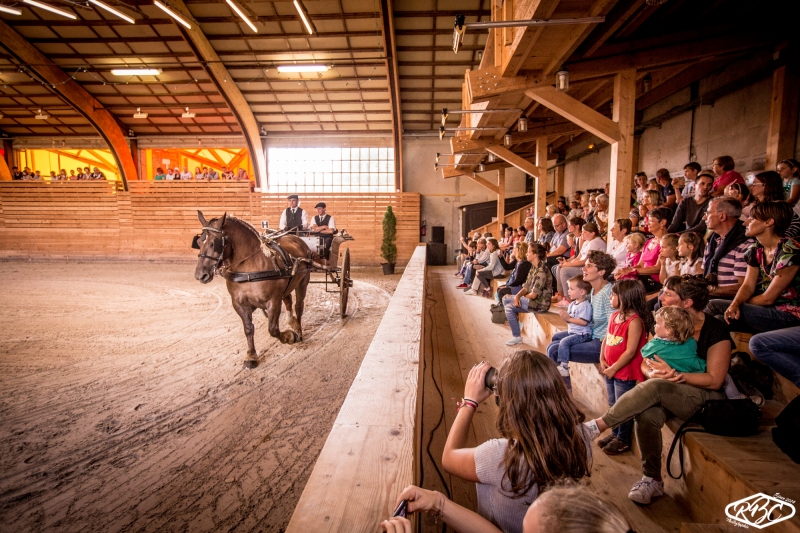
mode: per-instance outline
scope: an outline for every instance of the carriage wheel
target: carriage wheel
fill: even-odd
[[[340,310],[341,318],[345,318],[347,310],[349,288],[353,282],[350,279],[350,254],[349,249],[346,249],[344,255],[344,259],[342,263],[340,279]]]

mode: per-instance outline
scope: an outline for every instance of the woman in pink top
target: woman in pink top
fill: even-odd
[[[745,182],[742,176],[734,170],[735,163],[732,157],[727,155],[715,158],[712,164],[712,169],[717,177],[713,184],[713,189],[712,196],[722,196],[726,187],[731,184],[736,183],[744,184]]]

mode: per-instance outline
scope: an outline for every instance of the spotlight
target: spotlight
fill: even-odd
[[[496,160],[495,154],[494,154],[490,152],[487,157],[487,162],[490,163],[494,163]]]
[[[478,165],[478,172],[484,172],[485,170],[485,165],[482,163]]]
[[[509,134],[505,134],[503,139],[504,141],[504,146],[509,147],[511,144],[512,140],[512,136]]]
[[[518,122],[518,131],[521,132],[527,132],[528,128],[528,121],[527,117],[523,114],[519,117]]]
[[[569,88],[569,74],[567,70],[561,70],[556,73],[556,89],[563,92],[567,91]]]
[[[147,113],[141,113],[141,112],[140,108],[137,108],[136,113],[132,115],[134,119],[145,119],[149,116],[148,115]]]
[[[262,136],[266,137],[268,134],[267,130],[265,126],[261,126],[260,131]]]
[[[439,136],[440,140],[442,140],[444,136],[445,132],[445,130],[444,126],[440,126],[439,131]]]
[[[595,144],[593,143],[589,143],[587,147],[589,150],[593,150],[595,148]]]
[[[436,153],[436,163],[438,163],[440,158],[441,153]]]
[[[465,30],[465,15],[461,14],[455,17],[454,25],[453,44],[453,51],[457,53],[462,42]]]
[[[442,126],[444,126],[446,125],[446,121],[449,115],[448,114],[448,109],[446,108],[442,108],[441,117]]]
[[[181,114],[182,118],[195,118],[195,113],[189,111],[189,107],[187,107],[186,106],[185,111],[182,115]]]

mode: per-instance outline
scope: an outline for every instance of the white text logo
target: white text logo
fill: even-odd
[[[729,504],[725,510],[729,522],[735,525],[747,527],[751,526],[762,529],[779,522],[792,518],[795,514],[794,500],[787,499],[778,494],[771,496],[759,493]]]

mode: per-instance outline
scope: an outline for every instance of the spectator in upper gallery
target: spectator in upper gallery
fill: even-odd
[[[183,166],[183,170],[180,174],[180,179],[183,180],[191,180],[193,176],[193,174],[189,171],[187,166]]]
[[[87,180],[92,178],[91,177],[91,175],[90,168],[88,167],[84,167],[83,174],[83,179]]]
[[[696,178],[693,197],[685,197],[678,205],[668,229],[668,233],[678,233],[686,231],[690,231],[704,234],[706,230],[706,226],[703,218],[711,198],[711,192],[713,184],[713,178],[707,174],[702,174]]]
[[[236,180],[249,180],[249,176],[245,169],[239,167],[237,170]]]
[[[51,170],[50,173],[49,177],[50,181],[58,181],[59,179],[59,178],[56,174],[56,172]]]
[[[65,169],[61,169],[59,174],[58,175],[58,179],[61,180],[65,180],[65,182],[68,178],[67,173]]]
[[[756,175],[751,185],[751,192],[755,198],[754,206],[767,201],[783,201],[785,196],[785,192],[783,188],[783,182],[779,174],[774,171],[765,171]],[[796,238],[800,235],[800,217],[797,213],[793,211],[790,225],[788,229],[785,233],[785,237]]]
[[[733,297],[742,285],[747,271],[747,264],[745,260],[745,253],[755,241],[746,235],[746,229],[740,218],[742,208],[739,201],[728,197],[720,197],[711,199],[705,215],[706,226],[713,232],[709,237],[704,255],[703,266],[703,272],[704,276],[716,275],[716,285],[709,293],[718,297]]]
[[[19,169],[18,167],[14,166],[12,169],[12,180],[21,180],[23,175],[23,174]]]
[[[195,170],[194,174],[195,180],[202,180],[207,179],[205,175],[200,168],[201,167],[196,167]]]
[[[685,183],[684,188],[681,192],[682,198],[688,198],[693,196],[697,177],[702,170],[702,168],[700,164],[696,162],[690,162],[685,165],[683,169],[684,175],[684,181]]]
[[[172,169],[168,167],[165,179],[169,181],[173,181],[175,178],[176,177],[174,172]]]
[[[220,180],[220,177],[216,170],[212,168],[209,168],[208,173],[208,179],[211,180]]]
[[[732,157],[726,155],[715,158],[712,164],[712,171],[716,174],[717,178],[714,182],[712,196],[716,197],[724,195],[725,188],[732,183],[745,183],[744,179],[739,173],[734,170],[735,163]]]
[[[105,175],[100,171],[98,167],[94,167],[92,172],[89,177],[89,179],[96,180],[100,180],[105,179]]]
[[[166,176],[162,168],[158,167],[154,176],[154,180],[165,180]]]
[[[68,179],[70,180],[70,181],[79,179],[75,172],[75,170],[70,170],[70,174]]]
[[[32,177],[33,180],[43,180],[43,177],[38,169],[37,169]]]
[[[676,204],[676,193],[672,183],[672,179],[669,170],[665,168],[661,168],[656,171],[656,180],[662,187],[661,194],[664,199],[663,206],[669,208],[674,211]]]
[[[76,171],[76,178],[77,180],[81,180],[85,179],[85,176],[83,170],[80,168],[82,167],[77,167],[75,173]]]
[[[220,175],[221,179],[228,180],[233,179],[233,172],[228,170],[227,166],[223,166]]]

